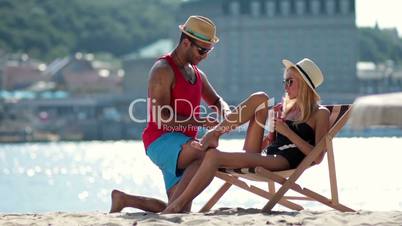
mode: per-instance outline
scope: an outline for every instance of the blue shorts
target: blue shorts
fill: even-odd
[[[182,178],[183,170],[179,170],[177,167],[177,163],[180,153],[182,149],[182,145],[188,142],[192,137],[187,136],[182,133],[176,132],[171,132],[164,134],[154,141],[149,145],[146,151],[147,156],[151,159],[153,163],[157,165],[162,172],[165,184],[166,192],[176,184]]]

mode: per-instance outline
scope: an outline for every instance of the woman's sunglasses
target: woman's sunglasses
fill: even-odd
[[[292,78],[288,78],[284,80],[283,81],[283,82],[286,88],[290,88],[288,87],[292,86],[294,79]]]
[[[194,40],[190,39],[189,39],[192,45],[194,45],[197,49],[199,54],[202,55],[206,54],[210,52],[215,48],[213,47],[209,48],[205,48],[198,45]]]

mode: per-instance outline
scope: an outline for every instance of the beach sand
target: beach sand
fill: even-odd
[[[269,214],[262,213],[257,209],[227,208],[222,208],[205,213],[174,214],[164,215],[140,212],[136,213],[118,213],[110,214],[98,212],[78,213],[72,213],[58,212],[35,214],[0,214],[0,225],[16,226],[27,225],[44,225],[48,226],[61,225],[111,225],[115,226],[122,225],[201,225],[321,225],[402,225],[402,211],[386,211],[382,212],[378,211],[360,211],[353,213],[343,213],[336,211],[323,211],[315,212],[311,211],[289,212],[273,212]]]

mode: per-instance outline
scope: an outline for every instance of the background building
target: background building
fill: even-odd
[[[88,54],[76,53],[75,56],[69,56],[55,60],[48,65],[44,74],[49,76],[54,83],[56,83],[56,89],[67,91],[75,95],[81,95],[101,93],[116,94],[121,93],[122,87],[122,83],[124,72],[118,68],[115,68],[112,64],[94,59],[94,54]]]
[[[325,82],[319,89],[325,102],[352,102],[359,92],[356,74],[357,52],[357,29],[355,23],[355,0],[252,0],[248,1],[236,0],[227,0],[201,1],[197,0],[184,3],[177,18],[178,23],[183,23],[189,15],[204,15],[213,19],[217,26],[218,35],[221,40],[207,60],[202,63],[201,67],[208,75],[211,82],[221,95],[231,103],[237,103],[252,92],[261,90],[269,93],[271,97],[280,98],[283,92],[282,80],[283,68],[280,60],[287,58],[293,61],[297,61],[304,57],[312,58],[320,67],[325,75]],[[174,31],[174,36],[178,39],[179,32]]]

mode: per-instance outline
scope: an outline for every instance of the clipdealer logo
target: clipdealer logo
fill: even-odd
[[[228,114],[220,114],[219,109],[215,106],[209,107],[202,105],[193,106],[191,102],[185,99],[175,99],[173,108],[171,105],[158,105],[156,99],[146,98],[137,98],[130,103],[128,110],[129,116],[132,121],[136,123],[146,123],[151,121],[156,123],[159,129],[163,128],[163,130],[172,131],[187,129],[193,130],[199,127],[191,125],[186,126],[182,125],[190,120],[194,120],[197,124],[203,124],[207,122],[227,120],[230,123],[234,123],[246,115],[245,112],[246,106],[240,107],[229,105],[232,117],[228,118]],[[266,110],[267,106],[271,106],[271,98],[268,103],[263,103],[256,107],[254,113],[262,110]],[[184,106],[190,114],[186,115],[179,115],[174,112],[178,112],[177,106]],[[254,120],[257,124],[265,129],[269,128],[265,121],[261,122]],[[146,117],[138,115],[139,109],[141,110],[145,108],[147,109]],[[171,126],[167,125],[173,121],[178,125]],[[226,130],[233,130],[234,128],[223,128]],[[170,117],[162,117],[162,115],[167,115]],[[242,130],[242,128],[236,128],[238,129]]]

